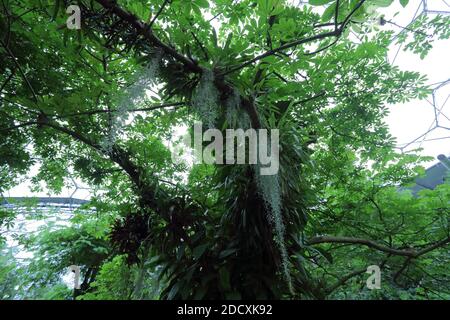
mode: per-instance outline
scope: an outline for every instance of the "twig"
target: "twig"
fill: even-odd
[[[149,29],[151,29],[153,25],[159,16],[162,12],[164,8],[170,1],[171,0],[165,0],[164,2],[156,14],[150,22],[148,26]]]

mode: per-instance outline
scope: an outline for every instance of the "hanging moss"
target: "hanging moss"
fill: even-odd
[[[290,292],[293,293],[292,282],[289,270],[289,259],[284,239],[285,235],[285,227],[282,216],[282,208],[281,191],[278,174],[274,175],[260,175],[260,165],[258,164],[254,166],[255,172],[255,178],[258,190],[264,202],[264,204],[268,213],[268,220],[273,225],[275,233],[275,241],[280,251],[281,259],[281,267],[285,280],[289,287]]]
[[[241,98],[238,90],[234,88],[232,93],[227,99],[225,103],[226,112],[225,117],[230,128],[237,128],[246,129],[250,128],[250,118],[243,108],[241,106]]]
[[[237,121],[240,103],[240,96],[237,90],[233,88],[233,93],[228,97],[225,103],[226,112],[225,116],[228,124],[232,129]]]
[[[210,70],[204,70],[203,74],[195,91],[192,98],[192,102],[201,119],[205,124],[209,128],[215,128],[217,119],[219,115],[218,106],[218,91],[214,84],[214,73]]]
[[[113,145],[114,145],[116,140],[129,116],[129,110],[133,109],[135,106],[144,102],[147,94],[147,90],[154,84],[159,71],[159,66],[161,58],[161,52],[157,51],[153,56],[151,60],[138,74],[137,79],[131,86],[127,88],[116,109],[116,112],[112,114],[111,122],[107,136],[102,141],[101,146],[106,153],[111,153]]]
[[[274,228],[275,240],[276,244],[279,248],[282,262],[281,267],[283,275],[289,287],[290,292],[293,293],[291,276],[289,270],[289,259],[284,239],[285,233],[285,228],[281,212],[282,210],[281,191],[278,174],[274,175],[260,175],[260,163],[253,166],[255,174],[255,178],[258,190],[264,202],[268,214],[267,218]],[[250,128],[251,124],[250,118],[241,105],[240,94],[235,88],[232,93],[225,102],[226,112],[226,119],[230,127],[245,129]],[[270,141],[267,141],[268,145],[266,149],[270,149]],[[257,143],[260,143],[259,138]]]

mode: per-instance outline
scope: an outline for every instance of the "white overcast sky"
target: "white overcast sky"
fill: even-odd
[[[386,120],[390,127],[392,135],[397,137],[397,142],[401,146],[413,141],[435,126],[435,114],[433,104],[442,112],[437,114],[438,122],[440,126],[448,128],[437,128],[411,145],[404,150],[420,147],[424,149],[421,154],[435,157],[440,154],[450,155],[450,104],[448,100],[450,93],[450,82],[439,89],[425,101],[412,101],[408,103],[390,106],[390,114]],[[417,71],[428,76],[428,84],[434,84],[435,88],[439,83],[450,79],[450,40],[439,40],[434,43],[434,47],[425,59],[421,60],[419,56],[404,51],[397,46],[392,46],[389,56],[390,60],[404,70]],[[412,19],[416,13],[422,11],[424,2],[420,0],[410,0],[408,6],[403,11],[398,3],[394,9],[385,10],[386,20],[391,20],[401,26],[406,26]],[[427,0],[428,10],[438,10],[450,12],[449,2],[442,0]],[[436,16],[429,12],[430,17]],[[400,13],[394,17],[395,12]]]
[[[414,101],[404,104],[390,105],[390,114],[386,119],[393,136],[397,138],[398,145],[402,146],[418,138],[434,126],[435,113],[433,103],[439,108],[442,113],[438,113],[438,121],[440,125],[449,129],[437,128],[406,148],[405,151],[420,147],[424,150],[419,154],[435,157],[440,154],[450,155],[450,100],[450,82],[435,92],[434,99],[431,95],[426,101]],[[393,61],[396,55],[394,63],[404,70],[417,71],[428,76],[428,84],[435,84],[450,79],[450,40],[435,41],[434,47],[424,60],[409,52],[404,52],[401,48],[396,57],[398,46],[393,45],[390,49],[389,60]],[[410,0],[406,8],[400,7],[399,0],[395,0],[396,4],[383,11],[386,20],[390,20],[401,26],[407,26],[417,12],[423,11],[424,0]],[[5,196],[48,196],[47,192],[32,193],[29,188],[29,182],[26,181],[6,193]],[[69,187],[64,189],[60,196],[68,197],[72,196],[78,198],[85,199],[89,198],[89,191],[82,188]],[[450,11],[450,0],[427,0],[428,10]],[[401,31],[400,28],[386,24],[383,28]],[[36,173],[36,167],[30,172],[31,176]],[[297,3],[299,1],[291,1]]]

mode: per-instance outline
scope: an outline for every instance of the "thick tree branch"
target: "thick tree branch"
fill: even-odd
[[[153,45],[163,50],[163,52],[169,55],[182,64],[191,71],[197,73],[201,73],[202,69],[190,59],[177,52],[175,49],[164,43],[157,37],[153,33],[149,26],[141,21],[134,15],[126,11],[117,5],[114,1],[108,0],[95,0],[100,4],[106,9],[109,10],[123,20],[129,23],[143,36]]]
[[[394,255],[408,257],[412,258],[416,258],[429,252],[440,247],[444,246],[450,242],[450,237],[445,238],[439,241],[420,250],[417,250],[413,248],[407,249],[398,249],[385,246],[374,241],[368,239],[348,237],[321,236],[320,236],[309,239],[308,244],[311,245],[327,243],[341,243],[361,245]]]

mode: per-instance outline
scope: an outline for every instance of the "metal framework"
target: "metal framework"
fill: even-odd
[[[428,129],[420,133],[414,138],[412,140],[405,143],[398,144],[397,147],[401,152],[405,152],[409,147],[419,148],[423,147],[425,143],[432,141],[450,139],[450,116],[448,105],[448,103],[450,96],[450,73],[448,79],[429,85],[432,89],[432,93],[429,99],[425,100],[432,107],[428,109],[433,113],[433,119]],[[404,32],[415,32],[409,28],[418,18],[424,15],[450,15],[450,0],[420,0],[416,9],[408,24],[394,36],[394,39],[400,34]],[[390,63],[395,63],[399,53],[402,48],[401,44],[397,49],[393,59]],[[437,128],[444,133],[431,138],[428,137],[431,133],[436,131]],[[443,102],[439,103],[438,95],[442,97]],[[399,27],[401,27],[394,22],[393,24]],[[449,150],[444,150],[444,152],[448,152]],[[445,124],[448,120],[449,124]]]

